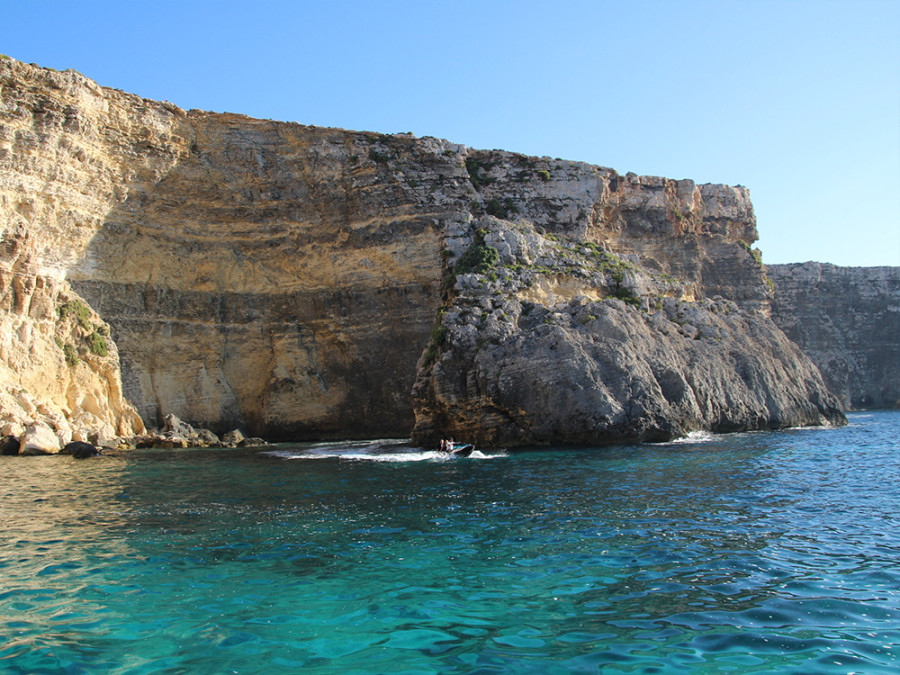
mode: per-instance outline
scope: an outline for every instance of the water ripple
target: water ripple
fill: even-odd
[[[311,447],[281,448],[273,456],[251,451],[148,451],[78,463],[66,458],[2,458],[5,497],[0,504],[0,670],[11,673],[302,672],[319,673],[556,673],[583,672],[626,673],[895,673],[900,655],[900,533],[900,461],[894,440],[900,430],[900,413],[851,416],[850,427],[687,439],[673,445],[505,453],[488,462],[446,461],[391,442],[321,446],[317,462],[288,461]]]

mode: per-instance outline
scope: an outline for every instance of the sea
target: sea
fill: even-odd
[[[697,435],[668,444],[475,452],[471,458],[456,459],[397,440],[285,445],[253,449],[142,450],[79,461],[68,457],[0,457],[0,672],[17,674],[284,673],[494,674],[499,673],[875,674],[900,672],[900,411],[851,413],[848,426],[725,435]]]

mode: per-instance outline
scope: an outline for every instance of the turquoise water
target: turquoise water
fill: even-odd
[[[281,446],[274,452],[219,450],[146,451],[95,459],[0,457],[0,671],[11,673],[750,673],[895,673],[900,652],[900,412],[851,414],[849,427],[701,438],[669,445],[510,453],[455,460],[389,443]]]

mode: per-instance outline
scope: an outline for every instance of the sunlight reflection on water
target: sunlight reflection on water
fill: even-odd
[[[268,455],[254,451],[150,451],[86,460],[2,457],[0,574],[0,668],[10,672],[294,672],[574,672],[835,672],[895,673],[900,641],[900,538],[894,526],[900,514],[900,460],[895,449],[900,413],[851,416],[850,427],[704,438],[672,445],[497,453],[488,461],[450,460],[393,442],[283,446]],[[287,461],[319,452],[317,461]]]

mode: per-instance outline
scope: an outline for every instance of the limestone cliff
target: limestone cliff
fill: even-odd
[[[108,324],[121,362],[122,392],[150,426],[168,413],[220,432],[237,426],[271,439],[408,434],[413,425],[425,430],[459,409],[443,406],[440,364],[465,363],[468,352],[431,336],[453,312],[470,302],[467,284],[492,283],[500,269],[456,273],[468,251],[493,250],[510,274],[484,303],[527,302],[555,311],[559,301],[583,296],[600,303],[611,292],[638,301],[645,313],[629,317],[623,335],[644,331],[653,359],[669,359],[670,351],[654,347],[658,326],[649,322],[655,302],[675,315],[712,312],[720,296],[737,323],[708,326],[742,336],[722,347],[736,362],[772,339],[779,354],[748,379],[749,391],[765,400],[761,405],[697,404],[704,413],[672,426],[673,431],[695,427],[744,428],[837,419],[832,403],[803,356],[783,346],[765,317],[770,293],[762,267],[750,248],[757,231],[746,189],[632,175],[574,162],[473,150],[440,139],[343,131],[183,109],[101,87],[74,71],[49,71],[8,59],[0,62],[0,205],[7,284],[50,288],[63,302],[84,302]],[[611,276],[553,247],[584,245],[624,261]],[[769,401],[754,379],[799,382],[790,403]],[[485,391],[463,389],[466,424],[473,427],[490,425],[493,418],[474,412]],[[636,390],[615,385],[616,404],[629,409]],[[514,430],[490,437],[497,442],[522,442],[530,436]],[[559,381],[552,391],[568,396],[586,383]],[[539,439],[570,440],[564,424]],[[700,368],[708,353],[697,354],[677,370]],[[736,372],[716,371],[708,376],[721,385]],[[44,357],[36,355],[23,367],[41,371]],[[691,395],[717,397],[724,389],[713,387]],[[36,383],[32,392],[63,400]],[[126,403],[107,406],[126,418]],[[511,249],[522,233],[531,243]],[[557,369],[557,361],[548,357],[542,367]],[[26,344],[16,332],[9,343]],[[595,438],[608,432],[599,424]]]
[[[8,60],[0,62],[0,192],[5,241],[16,247],[23,236],[30,236],[34,274],[66,283],[109,322],[122,359],[123,391],[149,425],[159,424],[166,412],[220,432],[238,426],[271,438],[407,434],[414,420],[410,396],[417,359],[426,344],[439,300],[442,231],[447,221],[463,217],[468,182],[460,147],[441,140],[349,132],[192,111],[100,87],[74,71],[58,73]]]
[[[22,450],[33,445],[35,452],[58,452],[69,440],[108,442],[117,437],[142,433],[144,427],[134,408],[123,398],[117,350],[109,335],[109,327],[62,282],[30,272],[26,253],[11,262],[6,254],[0,262],[0,344],[0,422],[2,435],[20,438]],[[32,443],[31,436],[40,435],[42,428],[50,443]]]
[[[825,389],[818,371],[763,313],[743,311],[733,300],[698,298],[698,286],[647,269],[590,241],[539,235],[526,223],[512,229],[489,216],[454,267],[458,277],[440,316],[416,386],[417,423],[413,436],[418,443],[433,444],[437,436],[448,434],[484,445],[533,445],[563,441],[582,444],[668,440],[696,430],[730,431],[773,428],[843,421],[836,402]]]
[[[810,262],[766,267],[774,283],[775,295],[772,304],[772,319],[817,365],[830,389],[838,396],[846,408],[890,408],[900,406],[900,267],[856,268]]]
[[[698,185],[692,181],[628,174],[622,176],[613,170],[576,162],[528,157],[500,151],[468,151],[465,162],[472,181],[478,191],[473,211],[475,215],[485,212],[514,222],[524,221],[547,233],[577,241],[593,241],[621,254],[636,254],[647,269],[672,276],[689,283],[688,293],[698,296],[725,296],[752,310],[767,308],[770,292],[760,260],[749,247],[759,237],[747,188],[708,184]]]
[[[3,436],[21,437],[23,449],[28,443],[28,436],[51,428],[57,437],[46,450],[52,452],[68,440],[106,439],[143,432],[144,426],[132,406],[123,398],[116,344],[109,337],[109,325],[85,304],[66,281],[66,269],[90,237],[88,219],[101,220],[100,202],[115,198],[103,192],[115,190],[111,184],[103,185],[101,174],[92,170],[76,174],[57,157],[69,153],[75,163],[93,164],[87,149],[70,143],[47,123],[47,111],[65,100],[73,76],[42,71],[10,60],[0,62],[0,222],[3,228],[0,243],[0,418]],[[9,93],[31,89],[40,90],[27,110]],[[79,89],[100,92],[99,87],[79,77]],[[58,123],[74,129],[74,118],[62,116]]]

